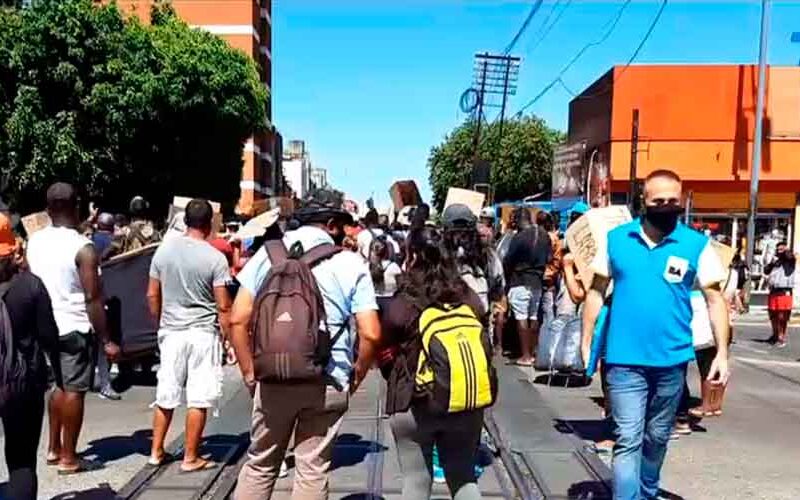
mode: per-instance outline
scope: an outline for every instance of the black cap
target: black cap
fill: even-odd
[[[463,204],[454,204],[449,206],[445,209],[442,217],[445,228],[460,227],[472,226],[476,224],[477,218],[469,208]]]
[[[66,208],[73,208],[77,206],[78,200],[77,193],[73,186],[70,184],[62,182],[57,182],[49,187],[46,194],[46,201],[48,209],[53,209],[58,210]]]

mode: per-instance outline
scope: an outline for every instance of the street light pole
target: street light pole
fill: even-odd
[[[758,193],[762,154],[764,105],[766,89],[766,65],[770,15],[770,0],[762,0],[761,27],[758,75],[757,103],[756,107],[752,157],[747,238],[746,260],[748,267],[752,270],[755,248],[755,227],[758,208]]]

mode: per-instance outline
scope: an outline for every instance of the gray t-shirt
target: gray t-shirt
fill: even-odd
[[[212,288],[224,286],[229,281],[229,270],[225,256],[207,242],[182,235],[164,241],[156,251],[151,264],[150,277],[160,281],[162,290],[161,330],[182,330],[193,329],[216,330],[218,322],[216,304]]]

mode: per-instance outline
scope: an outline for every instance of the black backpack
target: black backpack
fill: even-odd
[[[12,279],[0,284],[0,414],[4,414],[9,402],[17,396],[25,392],[26,388],[28,367],[25,358],[21,352],[14,347],[14,336],[9,314],[5,302],[5,297],[16,280],[16,274]]]

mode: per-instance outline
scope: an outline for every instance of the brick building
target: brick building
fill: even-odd
[[[258,62],[262,81],[272,95],[272,51],[271,0],[172,0],[172,4],[180,17],[192,26],[206,30],[222,38],[233,47],[242,50]],[[254,135],[245,145],[240,198],[238,212],[249,214],[267,205],[259,200],[265,200],[274,194],[274,188],[281,182],[280,161],[280,138],[271,122],[271,96],[266,111],[268,133]],[[146,18],[149,14],[152,0],[116,0],[123,12]]]

